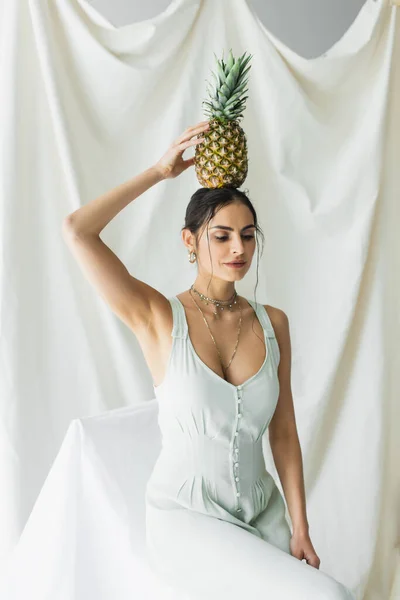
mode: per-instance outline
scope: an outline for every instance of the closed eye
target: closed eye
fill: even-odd
[[[219,241],[224,241],[228,239],[228,236],[215,236],[215,240],[216,239]],[[254,235],[243,235],[244,239],[249,240],[254,239]]]

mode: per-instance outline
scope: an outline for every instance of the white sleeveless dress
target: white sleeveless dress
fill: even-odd
[[[149,563],[155,573],[176,592],[175,598],[242,599],[244,594],[253,599],[291,600],[355,599],[352,593],[330,576],[291,556],[289,546],[291,531],[285,516],[285,502],[272,476],[266,470],[262,448],[262,438],[275,411],[279,393],[277,369],[280,358],[279,348],[270,319],[263,305],[249,300],[263,329],[266,349],[265,359],[258,372],[237,387],[226,381],[205,364],[196,353],[190,339],[184,307],[176,296],[169,299],[173,311],[172,348],[163,382],[154,389],[159,405],[158,421],[162,437],[162,449],[146,486],[146,538]]]

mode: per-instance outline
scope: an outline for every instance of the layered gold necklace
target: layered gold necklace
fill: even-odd
[[[242,321],[242,310],[236,290],[230,299],[225,301],[218,300],[211,298],[209,298],[195,289],[193,284],[189,291],[192,300],[200,312],[209,332],[217,351],[222,369],[225,376],[225,371],[229,368],[236,353],[239,341]],[[224,310],[227,306],[231,313],[232,311],[233,305],[237,304],[239,306],[240,316],[238,326],[238,331],[237,338],[233,354],[227,366],[223,366],[222,358],[218,346],[212,333],[206,318],[203,312],[193,297],[193,292],[199,296],[201,301],[205,303],[206,305],[213,304],[215,308],[213,313],[216,319],[219,319],[218,310]]]

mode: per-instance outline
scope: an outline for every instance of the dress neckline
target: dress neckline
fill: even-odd
[[[265,347],[265,357],[263,362],[258,371],[249,378],[239,385],[235,385],[220,376],[203,361],[197,353],[190,338],[188,324],[184,306],[177,296],[173,297],[179,302],[185,322],[187,330],[187,334],[186,338],[190,349],[193,355],[202,367],[217,379],[224,384],[226,384],[232,389],[239,390],[251,382],[259,376],[264,369],[270,354],[265,327],[263,325],[258,316],[253,303],[246,299],[252,307],[263,331]]]

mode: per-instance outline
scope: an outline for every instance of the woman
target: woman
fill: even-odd
[[[245,593],[248,597],[275,599],[348,599],[354,596],[343,585],[319,570],[320,560],[315,551],[308,532],[301,452],[297,433],[290,382],[291,354],[288,318],[282,310],[245,299],[236,293],[235,282],[243,278],[250,268],[256,246],[257,216],[251,202],[243,192],[230,188],[211,190],[202,187],[193,196],[188,206],[182,236],[191,263],[197,263],[197,275],[191,288],[169,299],[158,291],[130,275],[126,268],[100,238],[100,232],[123,208],[158,181],[176,177],[193,164],[195,159],[183,160],[183,151],[201,141],[208,124],[205,120],[185,131],[154,166],[69,215],[63,223],[64,238],[88,278],[114,311],[137,336],[152,375],[159,404],[159,422],[163,439],[163,447],[146,488],[146,519],[148,557],[153,570],[177,591],[187,592],[189,598],[242,598]],[[261,441],[267,427],[271,449],[284,492],[293,527],[292,533],[285,517],[285,502],[272,477],[265,469]]]

